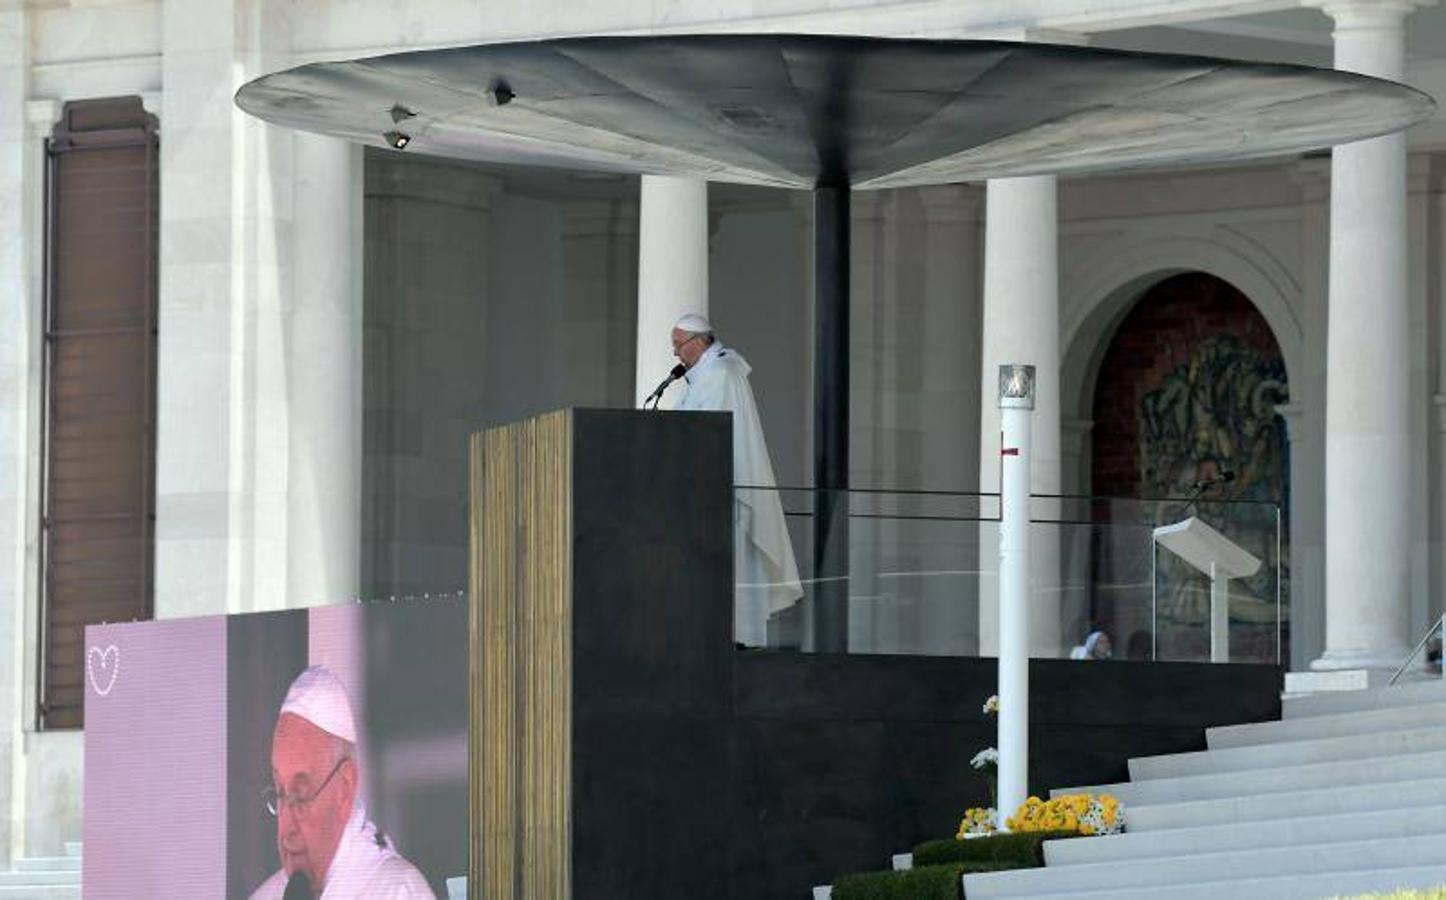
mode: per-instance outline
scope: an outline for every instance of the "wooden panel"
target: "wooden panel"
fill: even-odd
[[[83,664],[83,625],[150,617],[154,492],[155,330],[158,174],[155,122],[135,97],[69,103],[48,149],[45,394],[46,405],[40,682],[42,728],[80,726],[82,695],[75,689]]]
[[[472,503],[472,653],[471,782],[474,829],[471,858],[471,896],[500,900],[571,897],[571,731],[572,711],[571,508],[570,488],[572,419],[570,412],[557,412],[474,436],[471,443]]]

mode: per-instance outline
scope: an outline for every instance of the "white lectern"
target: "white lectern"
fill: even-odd
[[[1192,516],[1178,523],[1158,527],[1153,530],[1153,541],[1171,551],[1210,578],[1210,640],[1212,662],[1229,662],[1229,579],[1252,576],[1259,568],[1261,561],[1202,520]],[[1152,594],[1158,587],[1152,584]]]

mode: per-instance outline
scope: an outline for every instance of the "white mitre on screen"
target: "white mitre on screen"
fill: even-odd
[[[679,318],[673,328],[691,334],[705,334],[713,332],[712,326],[704,316],[690,313]]]
[[[306,669],[292,682],[280,711],[281,714],[290,713],[304,719],[332,735],[351,743],[356,743],[356,727],[350,702],[343,683],[325,666],[313,666]]]

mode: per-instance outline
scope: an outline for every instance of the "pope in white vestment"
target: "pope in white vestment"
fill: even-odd
[[[686,391],[674,409],[732,412],[734,484],[745,487],[735,490],[734,520],[735,560],[735,642],[750,646],[765,646],[767,642],[766,624],[769,616],[794,604],[803,595],[793,550],[777,491],[775,479],[748,376],[752,368],[740,354],[717,341],[707,320],[690,314],[679,319],[673,334],[675,353],[687,366]]]
[[[360,774],[356,753],[357,730],[346,689],[329,669],[317,665],[304,670],[290,686],[273,731],[271,765],[274,787],[267,792],[266,804],[277,824],[277,848],[282,866],[251,894],[251,900],[292,900],[297,897],[324,900],[434,900],[434,895],[422,874],[401,856],[368,818],[359,794]]]

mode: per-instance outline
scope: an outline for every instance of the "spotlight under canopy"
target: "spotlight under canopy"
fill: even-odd
[[[446,157],[639,173],[696,176],[714,180],[807,189],[822,185],[887,188],[1012,176],[1228,161],[1307,151],[1396,131],[1430,116],[1432,98],[1407,86],[1350,73],[1297,66],[1035,44],[805,35],[694,35],[578,38],[407,52],[361,60],[309,64],[256,79],[240,88],[235,100],[243,110],[273,123],[374,145],[393,125],[393,110],[405,109],[412,151]]]

